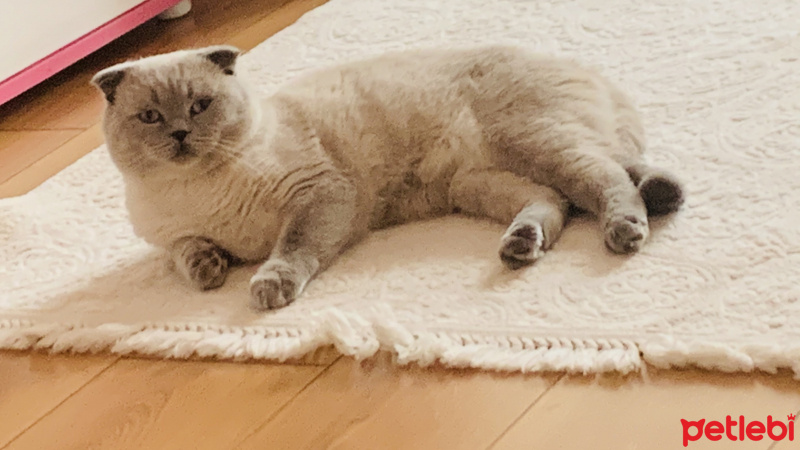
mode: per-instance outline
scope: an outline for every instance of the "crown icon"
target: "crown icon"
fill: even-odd
[[[796,418],[797,417],[793,414],[789,414],[788,416],[787,414],[787,419],[790,421],[794,421]]]

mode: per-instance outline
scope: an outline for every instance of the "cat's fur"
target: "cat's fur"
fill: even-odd
[[[535,262],[559,238],[570,204],[598,215],[608,248],[619,253],[636,252],[648,237],[648,215],[674,212],[684,199],[676,178],[643,162],[644,137],[637,113],[622,93],[599,75],[569,62],[498,46],[472,49],[430,50],[398,53],[318,71],[291,82],[269,98],[259,99],[235,73],[236,48],[218,47],[177,52],[120,64],[101,71],[92,79],[108,99],[103,125],[109,151],[125,179],[127,204],[136,233],[149,242],[170,251],[179,271],[201,290],[220,286],[233,262],[266,260],[251,281],[252,304],[261,309],[281,307],[293,301],[309,280],[370,229],[457,212],[510,224],[501,239],[500,258],[510,269]]]

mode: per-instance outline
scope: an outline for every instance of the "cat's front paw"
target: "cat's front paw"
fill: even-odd
[[[605,242],[607,247],[615,253],[622,254],[638,252],[646,240],[649,234],[649,229],[646,217],[639,217],[635,215],[625,215],[625,216],[613,218],[607,222],[605,233]]]
[[[540,224],[513,224],[508,230],[501,240],[501,245],[499,253],[502,261],[509,269],[515,270],[531,264],[541,257],[545,251],[545,238],[543,230]]]
[[[215,247],[210,246],[205,248],[199,248],[186,256],[185,267],[186,276],[194,286],[201,290],[210,290],[222,286],[228,273],[229,263],[222,251]]]
[[[251,304],[257,310],[268,310],[281,308],[288,305],[294,301],[299,293],[301,285],[298,274],[292,267],[283,261],[269,261],[260,267],[257,273],[250,280]]]

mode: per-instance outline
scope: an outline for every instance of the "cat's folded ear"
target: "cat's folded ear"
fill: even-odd
[[[113,66],[99,72],[92,78],[91,83],[103,92],[107,101],[111,104],[113,104],[117,87],[119,86],[125,75],[125,69]]]
[[[237,58],[241,52],[238,48],[231,46],[213,46],[202,50],[203,56],[218,66],[227,75],[233,75]]]

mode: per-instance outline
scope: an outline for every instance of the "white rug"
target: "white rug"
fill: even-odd
[[[454,217],[376,233],[312,283],[296,304],[273,313],[257,314],[247,308],[249,267],[234,272],[224,288],[210,293],[192,292],[165,268],[164,258],[133,236],[123,208],[121,180],[102,147],[24,197],[0,202],[0,348],[45,348],[57,351],[105,351],[172,357],[266,358],[284,360],[332,343],[343,353],[367,358],[381,348],[396,352],[399,360],[504,370],[635,371],[647,362],[660,366],[694,365],[729,371],[789,367],[800,376],[800,58],[800,2],[793,0],[714,0],[676,3],[672,0],[536,0],[332,0],[244,56],[240,64],[266,92],[308,68],[391,50],[418,46],[502,42],[575,58],[598,67],[628,90],[641,106],[649,133],[651,160],[682,175],[688,185],[688,202],[677,218],[659,223],[643,253],[632,257],[613,256],[605,250],[596,223],[586,218],[572,223],[555,249],[532,268],[516,273],[503,272],[495,250],[504,226]]]

